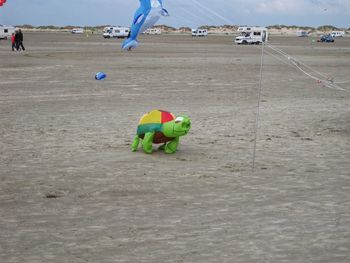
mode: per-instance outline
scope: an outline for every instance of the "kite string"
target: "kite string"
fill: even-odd
[[[319,72],[312,68],[307,65],[306,64],[299,61],[297,61],[288,54],[282,50],[272,46],[271,44],[267,44],[267,46],[276,52],[280,54],[290,60],[291,58],[292,60],[292,61],[296,62],[301,65],[305,67],[319,75],[325,78],[328,78],[328,76],[324,75],[325,74]]]
[[[212,16],[220,19],[226,23],[230,24],[233,22],[231,21],[225,17],[219,14],[202,3],[201,3],[196,0],[191,0],[191,2],[195,4],[198,7],[203,9],[210,13]]]
[[[257,108],[256,109],[256,119],[255,121],[254,138],[253,157],[252,168],[253,174],[255,171],[256,151],[257,141],[257,136],[259,128],[260,114],[260,105],[262,89],[263,70],[264,60],[264,50],[265,44],[263,41],[262,46],[261,53],[260,72],[258,88]]]
[[[255,172],[256,160],[256,156],[257,138],[259,129],[260,115],[260,106],[262,91],[262,87],[264,59],[264,52],[265,44],[264,42],[262,43],[261,56],[260,69],[258,89],[258,94],[256,112],[256,116],[254,134],[254,141],[253,154],[252,169],[253,173]],[[283,51],[273,47],[274,46],[268,45],[271,49],[290,60],[292,64],[293,65],[306,75],[313,79],[322,81],[322,80],[312,75],[301,68],[300,65],[302,65],[312,71],[325,78],[327,78],[328,83],[326,85],[327,87],[342,90],[344,91],[344,89],[336,85],[335,85],[328,80],[327,76],[315,70],[303,63],[301,63],[292,58],[286,53]],[[285,62],[278,58],[281,61],[284,63],[289,65],[289,64]],[[268,52],[268,53],[276,58],[272,53]]]
[[[301,62],[293,58],[288,54],[282,50],[279,49],[269,44],[267,44],[267,48],[268,47],[277,53],[281,55],[290,61],[290,63],[294,66],[304,74],[312,79],[313,79],[322,83],[324,83],[325,86],[329,88],[334,89],[345,91],[350,91],[337,85],[338,84],[343,84],[348,83],[348,81],[338,82],[334,82],[333,79],[317,71],[304,63]],[[322,77],[319,77],[315,76],[310,73],[306,72],[301,66],[305,68],[309,69],[309,71],[313,72]]]
[[[192,24],[197,25],[199,25],[201,20],[204,18],[202,17],[201,17],[193,12],[190,11],[190,9],[183,7],[182,3],[178,3],[180,4],[178,5],[182,11],[181,14],[183,13],[187,13],[180,16],[179,13],[171,12],[170,15],[171,16],[175,17],[180,18],[180,22],[182,20],[186,20]],[[202,13],[201,15],[206,17],[211,20],[214,21],[211,17],[206,14],[203,10],[200,10],[198,11]],[[170,0],[167,4],[167,6],[171,6],[172,4]],[[191,20],[188,16],[191,16],[192,18]],[[192,19],[195,18],[196,20]],[[175,8],[174,9],[175,11]]]
[[[185,8],[181,8],[186,10],[186,13],[190,14],[191,16],[196,17],[200,21],[206,18],[207,19],[211,20],[212,23],[216,24],[218,20],[224,21],[228,24],[232,24],[232,21],[226,17],[213,10],[206,5],[196,0],[186,0],[186,6],[191,5],[189,6],[195,7],[192,9],[196,9],[196,14],[190,11],[190,9]],[[183,4],[180,0],[178,4]],[[202,14],[198,14],[199,11]],[[198,22],[198,20],[196,24],[200,23]]]

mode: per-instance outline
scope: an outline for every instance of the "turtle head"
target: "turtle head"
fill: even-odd
[[[191,123],[190,118],[184,115],[180,115],[170,122],[164,123],[164,127],[163,132],[165,136],[170,137],[177,137],[185,135],[188,133],[191,127]]]

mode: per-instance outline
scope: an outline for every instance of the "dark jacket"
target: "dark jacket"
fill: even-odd
[[[16,32],[15,35],[15,41],[16,43],[19,42],[19,32]]]
[[[23,33],[21,31],[19,32],[18,33],[19,36],[17,37],[20,39],[17,39],[21,42],[23,42]]]

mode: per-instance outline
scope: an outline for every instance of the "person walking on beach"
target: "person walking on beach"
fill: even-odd
[[[15,48],[18,52],[19,48],[19,33],[17,29],[15,32],[14,42],[15,40]]]
[[[12,51],[14,51],[16,46],[15,37],[15,33],[12,33],[11,39],[12,47]]]
[[[21,47],[24,52],[25,50],[25,48],[23,44],[23,34],[20,28],[18,31],[18,44],[17,49],[18,51]]]

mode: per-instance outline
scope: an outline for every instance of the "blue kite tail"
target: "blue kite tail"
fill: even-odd
[[[136,48],[139,44],[140,43],[136,40],[129,38],[125,40],[122,45],[122,49],[125,50],[130,50]]]

